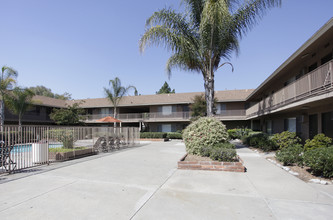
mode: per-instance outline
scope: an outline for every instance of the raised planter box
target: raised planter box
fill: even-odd
[[[140,141],[148,141],[163,142],[168,141],[168,139],[164,138],[165,139],[161,138],[163,139],[158,139],[154,138],[156,139],[152,138],[140,138]]]
[[[184,161],[187,155],[186,153],[180,160],[178,163],[178,169],[197,170],[202,170],[221,171],[240,172],[245,172],[246,170],[245,166],[243,165],[243,161],[242,159],[238,157],[239,161],[240,162],[228,162],[208,161]]]
[[[85,155],[89,155],[93,154],[93,152],[92,148],[88,148],[90,149],[77,150],[68,152],[49,152],[49,160],[58,161],[66,160],[71,159],[77,157],[81,157]]]

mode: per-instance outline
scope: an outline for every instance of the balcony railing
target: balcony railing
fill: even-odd
[[[333,61],[330,61],[311,72],[298,79],[292,83],[272,94],[263,100],[256,104],[246,110],[246,114],[247,118],[248,118],[265,114],[289,104],[317,95],[333,90],[333,76],[332,71],[333,67]]]
[[[142,121],[146,122],[163,121],[189,121],[191,117],[191,112],[173,112],[169,114],[164,114],[159,112],[156,112],[152,113],[137,113],[119,114],[117,115],[117,119],[121,120],[123,122],[137,122]],[[230,118],[237,119],[237,118],[242,119],[242,117],[245,117],[245,110],[225,110],[216,115],[217,118],[221,119],[221,120]],[[94,115],[87,115],[85,116],[86,120],[86,122],[93,122],[97,121],[97,120],[107,116],[110,116],[110,114],[96,114]]]

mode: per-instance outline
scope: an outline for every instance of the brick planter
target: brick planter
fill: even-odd
[[[169,140],[166,139],[158,139],[154,138],[156,139],[152,138],[140,138],[140,141],[147,141],[160,142],[164,142]]]
[[[178,163],[178,169],[198,170],[202,170],[221,171],[240,172],[244,172],[247,170],[246,169],[241,158],[238,157],[239,161],[240,162],[228,162],[208,161],[184,161],[187,155],[186,153],[181,159]]]
[[[77,150],[68,152],[49,152],[49,160],[54,161],[59,161],[71,159],[76,157],[80,157],[93,154],[93,152],[92,148],[88,148],[88,149]]]

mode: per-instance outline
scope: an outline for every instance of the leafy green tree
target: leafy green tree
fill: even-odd
[[[47,88],[44,86],[37,86],[35,87],[29,87],[29,89],[35,93],[37,95],[49,97],[54,98],[54,95],[52,91],[50,90],[52,89]]]
[[[156,92],[156,94],[166,94],[175,93],[175,89],[171,90],[171,89],[167,82],[165,80],[165,82],[162,87],[161,87],[159,91]]]
[[[12,68],[5,66],[4,65],[1,69],[0,87],[1,103],[0,102],[1,106],[0,105],[1,110],[0,117],[1,129],[3,128],[5,116],[4,114],[5,104],[5,98],[8,93],[8,90],[12,89],[16,82],[15,78],[17,77],[18,73]]]
[[[57,109],[55,108],[53,109],[51,115],[50,113],[50,117],[56,124],[61,125],[80,125],[85,124],[82,122],[84,119],[83,113],[84,115],[85,113],[84,109],[80,108],[80,106],[81,102],[79,103],[74,103],[72,106],[68,105],[67,104],[67,108]]]
[[[202,117],[206,115],[207,114],[206,109],[206,101],[203,94],[202,95],[198,95],[194,97],[193,102],[190,106],[190,108],[192,112],[191,116],[194,117]]]
[[[219,68],[226,64],[232,65],[227,62],[221,63],[222,60],[231,58],[232,51],[238,52],[239,48],[238,39],[252,28],[263,15],[267,9],[280,5],[281,0],[188,0],[184,0],[186,11],[183,13],[179,13],[172,9],[162,9],[154,13],[146,22],[146,30],[140,41],[140,49],[142,53],[147,46],[156,45],[163,45],[173,53],[167,62],[166,67],[168,75],[171,76],[171,70],[175,68],[201,73],[204,80],[205,95],[207,112],[208,117],[214,115],[214,75]]]
[[[51,89],[47,88],[44,86],[37,86],[35,87],[30,87],[29,89],[33,91],[36,95],[44,96],[59,99],[66,100],[70,100],[72,95],[66,92],[63,94],[57,94],[52,92]]]
[[[109,81],[110,89],[106,88],[104,88],[105,94],[106,92],[106,97],[112,102],[114,109],[114,118],[117,118],[117,108],[121,99],[127,94],[130,89],[134,89],[134,92],[136,96],[138,93],[136,87],[129,85],[131,86],[123,87],[121,84],[121,82],[119,78],[117,77],[115,77],[115,79]]]
[[[206,101],[203,94],[199,95],[196,95],[193,100],[193,102],[190,106],[190,108],[192,112],[191,116],[193,117],[193,120],[197,120],[200,117],[206,116],[207,115],[206,102]],[[214,113],[216,109],[216,106],[217,100],[215,97],[214,99]]]
[[[34,93],[29,89],[24,89],[17,87],[12,90],[10,94],[6,95],[5,100],[6,105],[7,105],[9,110],[14,114],[18,115],[19,123],[20,128],[22,124],[21,120],[24,114],[32,105],[32,99],[34,95]]]
[[[62,94],[54,94],[54,98],[56,99],[67,100],[71,100],[72,98],[70,93],[66,92]]]

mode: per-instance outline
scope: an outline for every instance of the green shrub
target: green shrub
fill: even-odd
[[[140,134],[140,138],[150,138],[155,139],[153,138],[160,139],[165,138],[167,137],[167,133],[165,132],[143,132],[141,133]]]
[[[218,120],[212,117],[203,117],[193,122],[184,130],[183,135],[183,139],[185,143],[186,147],[186,151],[191,154],[200,155],[200,150],[202,147],[213,146],[216,144],[226,142],[228,139],[228,134],[225,125]]]
[[[273,135],[272,140],[276,144],[279,149],[282,149],[286,147],[291,147],[297,145],[301,143],[301,139],[298,137],[297,137],[295,132],[283,131],[285,132],[275,134]]]
[[[306,140],[306,142],[304,146],[305,150],[310,150],[318,148],[324,148],[330,146],[331,142],[332,144],[332,139],[328,137],[323,134],[317,134],[314,138],[310,140],[311,139]]]
[[[226,143],[220,143],[216,144],[213,146],[206,146],[201,148],[200,151],[200,155],[204,157],[210,157],[212,153],[213,152],[217,151],[219,149],[235,149],[235,145],[228,142],[224,142]]]
[[[54,153],[63,152],[70,152],[78,150],[89,149],[86,147],[76,147],[71,149],[60,147],[56,148],[49,148],[49,152],[56,152]]]
[[[236,159],[237,153],[236,155],[236,150],[231,148],[221,148],[213,147],[211,150],[210,154],[210,158],[213,160],[228,162],[236,161],[237,157]]]
[[[182,139],[182,134],[177,132],[168,132],[167,134],[167,138],[172,139]]]
[[[60,142],[62,142],[63,146],[63,148],[70,149],[72,149],[76,140],[76,135],[75,137],[74,130],[72,129],[52,129],[54,130],[49,130],[49,137],[52,139],[54,139]]]
[[[225,143],[218,143],[213,146],[213,148],[219,148],[230,149],[234,149],[236,148],[234,144],[227,142],[223,142]]]
[[[304,162],[306,166],[310,167],[311,171],[314,175],[321,176],[329,178],[333,178],[333,146],[325,148],[324,147],[312,149],[312,150],[305,151],[304,156]]]
[[[270,136],[266,135],[264,136],[260,139],[259,140],[257,146],[260,149],[266,152],[274,151],[278,149],[278,148],[274,141],[272,141]]]
[[[227,130],[228,134],[231,140],[232,139],[240,139],[244,136],[250,134],[248,133],[252,131],[251,129],[247,129],[241,128],[243,129],[231,129]]]
[[[276,152],[276,158],[285,165],[294,165],[292,164],[302,165],[303,163],[303,153],[304,149],[303,149],[302,145],[299,144],[297,145],[285,147]]]
[[[244,144],[252,146],[252,145],[256,145],[257,143],[258,138],[263,135],[265,135],[261,132],[249,132],[248,134],[243,136],[241,139],[243,143]],[[252,143],[251,141],[252,139]]]
[[[239,139],[240,137],[239,135],[238,137],[237,129],[228,129],[227,131],[230,139]]]
[[[257,148],[258,148],[264,151],[272,151],[277,150],[277,146],[276,145],[271,139],[268,135],[262,132],[249,132],[249,134],[242,137],[242,142],[247,145]]]

